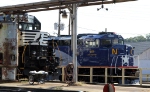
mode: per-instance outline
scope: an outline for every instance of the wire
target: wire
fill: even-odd
[[[105,30],[100,30],[102,31],[98,30],[87,28],[77,26],[77,28],[88,30],[92,31],[91,32],[95,31],[93,32],[100,32]],[[123,34],[136,35],[145,35],[150,33],[123,33],[117,32],[117,34]]]
[[[90,29],[81,27],[77,27],[79,28],[89,30],[93,31],[97,31],[99,30]]]

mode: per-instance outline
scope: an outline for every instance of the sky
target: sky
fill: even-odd
[[[137,0],[139,1],[126,2],[122,3],[110,4],[105,5],[104,3],[104,8],[108,8],[108,11],[104,10],[106,9],[101,9],[98,11],[96,10],[102,6],[100,5],[83,7],[78,7],[77,11],[77,33],[97,33],[103,31],[105,31],[105,28],[107,28],[107,31],[110,32],[114,32],[121,35],[125,38],[127,38],[141,35],[145,36],[146,34],[150,33],[150,4],[149,6],[150,0]],[[37,17],[41,23],[42,27],[41,31],[47,32],[51,34],[52,35],[56,35],[55,33],[59,32],[56,30],[54,30],[54,23],[58,23],[58,10],[52,10],[50,11],[45,11],[29,13],[31,15],[33,15]],[[44,1],[49,1],[47,0],[4,0],[0,2],[0,7],[10,5],[22,4],[35,2]],[[65,27],[63,31],[61,31],[62,36],[63,35],[67,35],[68,33],[68,26],[69,20],[68,18],[66,19],[61,18],[61,23],[65,23]],[[66,11],[68,11],[67,8]]]

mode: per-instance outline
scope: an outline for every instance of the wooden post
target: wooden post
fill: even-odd
[[[62,67],[62,82],[64,82],[65,74],[64,69],[66,68]]]
[[[94,68],[90,67],[90,83],[94,82],[93,81],[93,69]]]
[[[108,77],[107,79],[108,75],[107,72],[108,68],[105,68],[105,84],[107,84],[107,81]]]
[[[140,77],[139,75],[140,81],[140,85],[142,85],[142,68],[140,68]]]
[[[148,83],[148,81],[149,75],[147,73],[147,78],[146,79]]]
[[[122,68],[122,84],[124,84],[125,78],[124,79],[125,74],[125,70],[126,69]]]

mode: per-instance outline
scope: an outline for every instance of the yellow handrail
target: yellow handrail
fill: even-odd
[[[24,48],[22,55],[22,63],[24,63],[24,53],[26,49],[27,45],[25,45]]]

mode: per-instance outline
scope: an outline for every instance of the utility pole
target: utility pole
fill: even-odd
[[[71,18],[71,14],[69,12],[69,24],[68,31],[68,35],[70,35],[70,24]]]
[[[60,24],[61,20],[60,19],[60,15],[61,9],[59,9],[59,11],[58,15],[59,13],[58,18],[58,36],[60,36]]]

